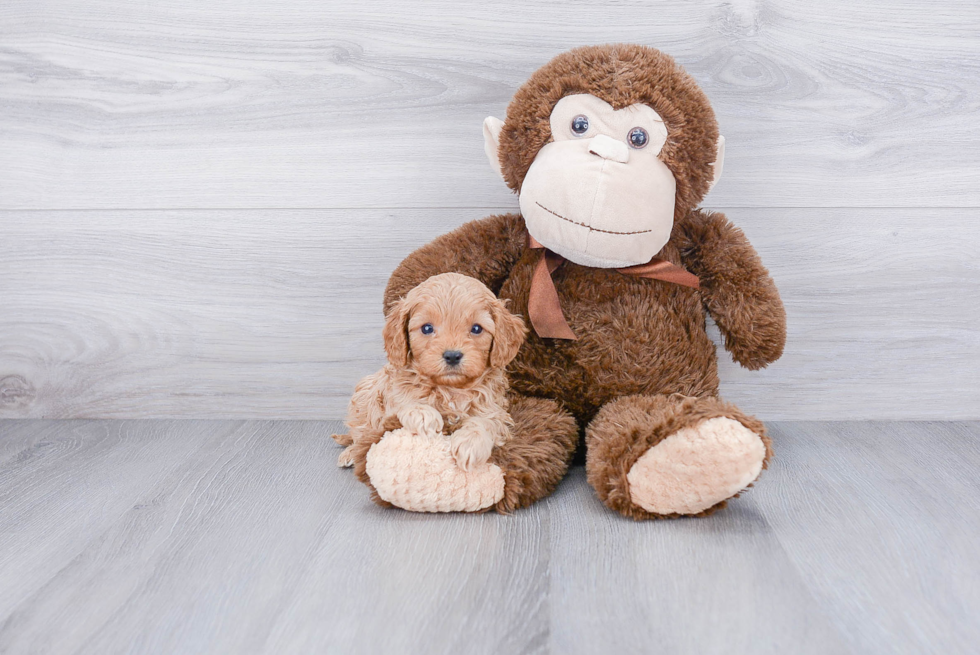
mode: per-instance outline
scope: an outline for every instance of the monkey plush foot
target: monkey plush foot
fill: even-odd
[[[644,453],[630,469],[627,476],[632,502],[649,512],[663,515],[674,514],[686,515],[697,514],[741,492],[760,476],[766,453],[765,445],[760,437],[737,421],[719,416],[682,429],[668,436]]]
[[[766,466],[769,455],[769,440],[761,422],[715,397],[654,396],[636,395],[619,398],[602,407],[587,429],[587,474],[590,483],[606,506],[634,519],[647,519],[711,514],[754,482]]]
[[[488,508],[502,499],[504,494],[504,474],[496,464],[484,463],[467,472],[458,467],[450,451],[449,441],[441,435],[421,435],[405,429],[399,429],[388,433],[378,442],[372,445],[366,456],[366,473],[378,496],[383,500],[405,510],[420,512],[472,512]]]

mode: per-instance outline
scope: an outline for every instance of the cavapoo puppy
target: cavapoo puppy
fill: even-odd
[[[338,443],[347,446],[338,459],[338,466],[352,466],[352,444],[366,438],[377,439],[386,432],[403,427],[419,433],[443,433],[448,440],[450,451],[459,468],[470,470],[488,461],[493,448],[508,438],[513,424],[507,410],[505,366],[515,357],[527,333],[523,320],[508,311],[505,306],[480,280],[448,272],[430,278],[413,289],[390,310],[382,332],[389,362],[380,371],[361,380],[351,398],[346,423],[350,434],[333,436]]]

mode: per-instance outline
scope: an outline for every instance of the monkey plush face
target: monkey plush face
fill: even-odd
[[[673,174],[658,157],[667,139],[667,129],[658,113],[647,105],[635,104],[616,111],[604,101],[590,94],[576,94],[561,98],[549,116],[553,141],[541,148],[525,177],[520,194],[520,207],[530,233],[546,247],[581,265],[597,267],[622,267],[649,261],[668,241],[673,223],[675,184]]]
[[[520,208],[530,234],[540,243],[575,263],[592,267],[615,268],[647,263],[668,243],[676,216],[691,209],[720,175],[724,144],[707,101],[694,82],[670,58],[655,50],[638,46],[606,46],[574,50],[561,55],[536,73],[518,93],[508,110],[508,123],[489,117],[484,124],[485,147],[492,164],[519,193]]]

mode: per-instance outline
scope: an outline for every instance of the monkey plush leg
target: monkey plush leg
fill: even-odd
[[[639,395],[621,398],[604,405],[586,430],[587,456],[587,477],[602,501],[610,508],[635,519],[709,515],[753,483],[767,465],[771,452],[770,442],[760,421],[744,414],[734,406],[714,397],[696,398]]]
[[[528,506],[552,493],[567,471],[579,440],[578,425],[572,416],[560,408],[556,401],[541,398],[513,397],[509,411],[515,423],[510,441],[494,450],[490,460],[500,467],[504,474],[504,496],[494,507],[499,513],[507,513]]]
[[[414,511],[482,511],[493,508],[504,514],[529,505],[552,492],[566,472],[577,442],[578,429],[574,419],[551,400],[518,397],[513,400],[510,410],[515,426],[511,438],[493,451],[490,461],[472,471],[465,472],[458,468],[449,451],[449,440],[439,435],[421,435],[401,429],[377,437],[355,441],[351,451],[356,476],[371,488],[373,500],[383,506],[395,506]]]

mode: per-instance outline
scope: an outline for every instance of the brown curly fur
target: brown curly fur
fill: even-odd
[[[564,459],[574,447],[570,427],[561,422],[566,411],[583,426],[589,425],[589,479],[607,506],[633,518],[657,518],[632,504],[624,477],[633,461],[670,432],[714,416],[729,416],[764,436],[763,424],[718,399],[716,348],[705,332],[706,311],[715,319],[735,360],[750,369],[762,368],[780,356],[785,342],[785,314],[776,287],[744,234],[720,214],[695,209],[711,184],[718,128],[709,103],[692,78],[661,52],[639,46],[616,45],[582,48],[560,55],[530,77],[513,98],[500,139],[499,157],[507,184],[516,192],[537,152],[551,138],[548,118],[555,103],[567,94],[592,93],[618,109],[638,102],[649,104],[664,118],[670,135],[661,156],[676,178],[675,220],[670,240],[657,256],[683,266],[700,277],[701,289],[623,275],[611,269],[586,268],[567,261],[553,275],[563,311],[578,341],[542,339],[532,332],[508,370],[512,391],[523,396],[555,399],[551,405],[537,405],[534,424],[525,429],[524,443],[534,444],[532,459],[523,460],[504,447],[493,456],[504,465],[508,494],[499,509],[510,510],[550,493],[567,466]],[[385,294],[385,311],[412,287],[431,275],[452,270],[477,278],[510,304],[512,312],[526,316],[532,268],[541,252],[529,249],[523,217],[509,213],[471,222],[411,253],[391,276]],[[615,427],[625,396],[656,397],[646,409],[650,413],[627,432]],[[561,441],[551,454],[543,454],[544,443],[552,437]],[[675,393],[697,399],[678,403],[661,400]],[[561,425],[554,433],[547,412]]]
[[[505,481],[504,498],[495,505],[498,512],[507,513],[529,505],[552,492],[566,473],[578,441],[578,427],[574,418],[566,412],[561,410],[557,402],[541,398],[518,397],[512,399],[510,411],[515,423],[510,441],[505,448],[497,448],[489,460],[503,469]]]

